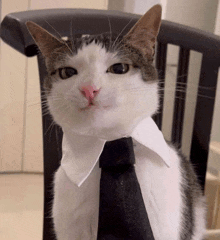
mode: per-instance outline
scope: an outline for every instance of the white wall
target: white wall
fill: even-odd
[[[220,1],[218,1],[218,6],[216,16],[215,30],[215,34],[220,35]]]
[[[216,16],[218,1],[219,0],[167,0],[166,19],[169,20],[186,25],[212,32],[214,32]]]
[[[23,150],[24,146],[23,141],[24,134],[24,130],[23,126],[25,113],[24,110],[24,100],[26,88],[26,68],[27,62],[26,58],[11,48],[1,41],[0,72],[0,124],[0,150],[1,154],[0,169],[2,171],[20,171],[22,167]],[[17,1],[13,0],[2,1],[1,14],[2,18],[8,13],[10,12],[26,10],[28,7],[28,0]]]
[[[140,0],[126,0],[124,3],[124,11],[129,12],[140,14],[142,14],[142,15],[149,9],[154,5],[160,3],[160,0],[150,0],[146,1]]]
[[[111,10],[117,10],[131,13],[142,14],[142,15],[150,8],[154,5],[159,3],[162,1],[158,0],[149,0],[145,1],[141,0],[109,0],[108,3],[108,9]],[[163,0],[165,1],[167,0]]]

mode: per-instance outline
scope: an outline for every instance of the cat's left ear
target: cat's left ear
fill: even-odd
[[[49,57],[53,51],[57,48],[64,47],[67,51],[71,51],[70,50],[67,45],[63,40],[58,38],[51,34],[43,28],[34,22],[29,21],[25,23],[31,35],[35,41],[41,52],[44,57]]]
[[[161,22],[162,7],[159,4],[154,6],[147,12],[145,14],[133,27],[124,37],[125,40],[131,45],[138,49],[146,56],[150,59],[152,59],[154,55],[155,49],[155,45],[160,26]]]

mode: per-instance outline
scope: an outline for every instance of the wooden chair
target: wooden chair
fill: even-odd
[[[172,128],[172,142],[176,143],[181,146],[183,123],[185,107],[185,91],[179,93],[178,88],[181,87],[186,90],[187,77],[189,64],[189,57],[192,50],[202,53],[202,61],[199,81],[199,85],[203,87],[200,93],[207,96],[205,99],[198,95],[197,99],[192,138],[190,158],[194,166],[200,182],[204,190],[205,177],[207,168],[207,161],[215,98],[215,92],[220,62],[220,38],[213,34],[167,21],[162,21],[161,28],[159,34],[156,55],[156,66],[159,72],[160,84],[162,88],[165,86],[165,81],[167,50],[169,44],[171,44],[179,46],[179,56],[174,109]],[[56,36],[58,31],[62,37],[70,37],[71,32],[70,27],[72,24],[72,35],[79,36],[86,34],[98,34],[109,31],[109,21],[111,24],[111,31],[117,34],[125,34],[135,23],[140,17],[140,15],[112,11],[83,9],[48,9],[46,10],[40,10],[12,13],[6,16],[1,24],[1,38],[8,44],[16,50],[28,57],[37,56],[38,58],[41,90],[43,90],[43,82],[46,72],[45,66],[42,57],[38,54],[38,50],[26,27],[25,22],[29,20],[37,23]],[[43,126],[44,166],[44,223],[43,240],[50,240],[54,239],[51,220],[49,215],[51,202],[53,197],[51,192],[54,172],[58,168],[61,157],[61,152],[62,130],[46,132],[52,121],[49,114],[42,116]],[[154,118],[160,129],[162,128],[163,106],[163,99],[161,96],[160,103],[160,111]],[[163,96],[163,89],[160,94]],[[214,91],[209,91],[209,89],[214,89]],[[57,32],[52,29],[55,28]]]

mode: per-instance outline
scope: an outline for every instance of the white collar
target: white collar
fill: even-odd
[[[61,166],[64,170],[72,182],[79,186],[85,181],[90,174],[97,162],[101,154],[105,144],[106,140],[101,139],[88,136],[81,135],[77,135],[69,132],[64,132],[62,146],[62,150],[63,154],[61,162]],[[148,117],[141,121],[134,129],[131,135],[136,141],[150,149],[160,156],[167,166],[170,167],[170,159],[168,147],[161,132],[155,123],[152,118]]]

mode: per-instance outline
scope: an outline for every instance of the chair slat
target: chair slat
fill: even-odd
[[[172,130],[172,142],[176,144],[177,144],[178,147],[181,147],[181,143],[183,127],[183,123],[185,107],[186,93],[186,88],[188,71],[189,61],[190,51],[181,47],[179,51],[179,58],[177,74],[176,86],[175,99],[174,111],[173,115]]]
[[[49,113],[42,115],[43,134],[44,164],[44,214],[43,235],[43,239],[48,240],[55,240],[53,232],[53,225],[51,215],[51,206],[53,199],[53,180],[55,171],[58,169],[62,155],[61,143],[62,141],[62,132],[61,128],[56,125],[54,130],[50,129],[53,123],[53,119]],[[43,84],[46,73],[46,69],[42,55],[38,55],[38,63],[40,79],[41,94],[41,98],[42,114],[44,111],[44,102],[45,100]]]
[[[215,61],[215,59],[203,55],[199,84],[198,91],[195,115],[191,149],[190,158],[192,162],[202,187],[204,190],[206,172],[207,168],[207,162],[209,147],[213,115],[214,105],[216,92],[216,88],[218,73],[219,63]]]
[[[163,109],[163,105],[164,99],[163,101],[165,82],[166,65],[167,53],[167,44],[166,44],[159,42],[158,41],[156,56],[156,67],[158,71],[158,76],[160,81],[159,84],[159,96],[160,94],[159,102],[160,106],[159,107],[158,112],[153,118],[160,130],[161,128],[162,130],[162,121]]]

